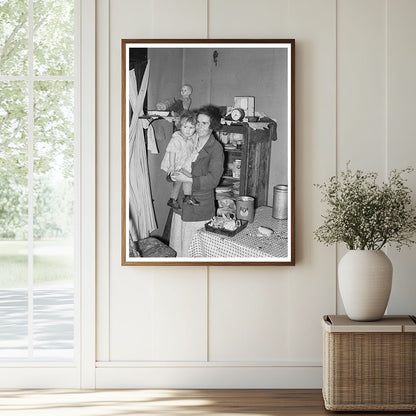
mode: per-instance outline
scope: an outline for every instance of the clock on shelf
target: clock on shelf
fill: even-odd
[[[232,120],[235,121],[241,121],[244,119],[245,115],[245,113],[243,109],[239,108],[233,108],[230,115]]]

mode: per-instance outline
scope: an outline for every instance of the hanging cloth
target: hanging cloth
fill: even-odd
[[[147,129],[147,149],[153,154],[158,154],[159,152],[157,147],[155,135],[153,127],[148,120],[144,119],[139,119],[139,124],[141,124],[142,129]],[[139,103],[140,107],[139,117],[140,116],[144,115],[143,106],[144,99],[146,95],[147,91],[148,81],[149,75],[150,61],[148,61],[147,64],[140,87],[139,93],[140,101]],[[133,73],[134,76],[134,70]]]
[[[148,237],[151,232],[157,228],[154,211],[150,186],[150,182],[147,155],[143,125],[138,117],[143,114],[143,106],[144,100],[147,90],[149,75],[149,63],[148,61],[141,83],[139,92],[137,94],[135,70],[129,71],[129,80],[130,84],[129,93],[129,99],[133,112],[129,129],[129,192],[130,232],[134,241]]]
[[[149,120],[143,119],[139,119],[139,123],[141,123],[143,129],[147,129],[147,149],[153,154],[157,154],[159,153],[156,141],[156,138],[153,126],[151,125]]]

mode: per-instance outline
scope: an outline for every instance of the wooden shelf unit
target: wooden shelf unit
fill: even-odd
[[[239,194],[243,195],[255,197],[255,207],[268,205],[268,193],[270,166],[271,148],[271,142],[276,139],[274,132],[276,130],[269,127],[261,128],[266,123],[255,123],[233,122],[231,123],[222,125],[220,132],[233,133],[241,134],[243,138],[241,149],[228,149],[224,146],[225,158],[225,170],[221,184],[240,181]],[[228,165],[237,159],[241,159],[240,179],[234,178],[228,168]],[[255,128],[258,124],[259,128]]]

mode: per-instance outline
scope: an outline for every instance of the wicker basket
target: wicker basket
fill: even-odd
[[[322,323],[323,331],[323,396],[326,409],[336,411],[409,411],[416,410],[416,321],[414,317],[404,316],[387,316],[380,321],[372,322],[358,322],[349,320],[346,316],[338,315],[324,316]]]

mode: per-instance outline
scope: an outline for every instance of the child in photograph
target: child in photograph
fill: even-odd
[[[177,172],[180,172],[191,178],[191,165],[196,159],[198,154],[197,147],[196,122],[196,117],[194,113],[186,111],[181,114],[178,121],[179,130],[174,132],[166,149],[166,152],[161,164],[161,169],[167,172],[169,181],[171,175]],[[173,185],[170,197],[168,201],[167,205],[173,208],[179,208],[178,197],[182,184],[184,195],[183,202],[192,205],[199,205],[199,202],[192,195],[192,182],[183,182],[175,181]]]

